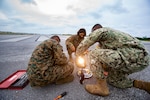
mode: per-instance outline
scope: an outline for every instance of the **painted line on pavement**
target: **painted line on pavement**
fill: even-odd
[[[15,42],[26,39],[34,36],[26,36],[24,37],[20,37],[8,39],[4,40],[0,40],[0,42]]]
[[[35,41],[43,41],[49,39],[49,37],[45,36],[42,36],[38,37],[39,38]]]

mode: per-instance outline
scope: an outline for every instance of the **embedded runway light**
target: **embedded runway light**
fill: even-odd
[[[81,68],[81,69],[77,71],[77,74],[80,78],[80,84],[83,84],[84,79],[86,79],[91,78],[93,74],[92,73],[90,70],[90,69],[85,68],[86,66],[86,64],[85,57],[84,57],[81,56],[77,57],[76,61],[77,59],[76,63],[77,67]]]

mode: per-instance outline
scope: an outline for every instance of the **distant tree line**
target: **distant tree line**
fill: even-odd
[[[0,31],[0,35],[28,35],[26,34],[31,35],[35,35],[37,33],[26,33],[14,32]],[[150,37],[136,37],[137,39],[146,41],[150,41]],[[57,34],[57,35],[60,35],[69,36],[73,34]],[[50,34],[52,35],[56,35],[56,34]]]
[[[16,32],[12,32],[0,31],[0,35],[25,35],[29,34],[30,35],[34,35],[36,33],[24,33]]]
[[[150,37],[141,37],[143,38],[139,37],[136,37],[137,39],[146,41],[150,41]]]

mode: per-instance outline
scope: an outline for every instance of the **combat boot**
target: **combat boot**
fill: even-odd
[[[59,85],[62,84],[72,82],[74,80],[74,76],[72,75],[67,76],[69,77],[63,78],[61,79],[56,81],[55,84]]]
[[[94,85],[86,85],[85,87],[86,91],[87,91],[92,94],[102,96],[108,96],[109,94],[109,89],[107,85],[106,79],[101,79],[96,81],[98,82]]]
[[[134,82],[133,86],[135,87],[146,91],[150,94],[150,82],[146,82],[138,80],[134,80]]]

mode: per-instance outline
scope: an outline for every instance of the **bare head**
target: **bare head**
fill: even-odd
[[[49,39],[53,39],[59,42],[61,41],[59,37],[60,36],[55,35],[53,36]]]
[[[78,34],[81,38],[85,38],[83,37],[86,36],[86,30],[83,28],[79,29],[79,31],[77,32],[77,36]]]
[[[96,30],[97,29],[102,28],[102,25],[98,24],[95,24],[92,28],[91,32],[92,30],[92,32]]]

